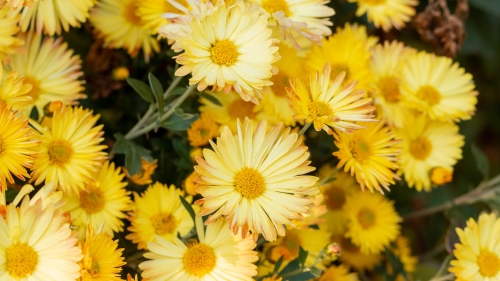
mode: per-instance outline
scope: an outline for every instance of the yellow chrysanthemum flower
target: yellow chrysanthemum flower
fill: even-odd
[[[131,226],[127,228],[131,233],[125,237],[134,243],[138,243],[138,249],[146,249],[147,243],[151,241],[155,241],[155,236],[172,241],[176,237],[178,232],[182,236],[186,235],[192,228],[194,224],[189,214],[180,201],[179,196],[183,196],[184,192],[173,185],[169,187],[158,182],[149,186],[142,196],[134,192],[134,201],[132,204],[132,210],[129,214],[128,218],[131,222]],[[192,200],[190,195],[185,199],[189,202]]]
[[[415,10],[414,6],[418,6],[418,0],[348,0],[352,3],[357,3],[358,7],[355,15],[359,17],[366,13],[369,22],[371,22],[378,28],[383,28],[383,30],[387,32],[393,27],[397,29],[400,29],[404,27],[406,22],[410,22],[411,17],[415,15]]]
[[[417,263],[419,258],[412,256],[409,240],[403,236],[399,236],[395,241],[393,246],[390,247],[394,255],[400,260],[403,265],[405,272],[408,274],[415,272]],[[406,280],[402,274],[399,274],[396,278],[397,281],[404,281]],[[387,265],[388,273],[392,274],[393,270],[389,262]]]
[[[20,54],[20,53],[10,56],[11,61],[10,66],[13,70],[17,71],[19,75],[25,76],[24,83],[33,85],[28,95],[32,97],[33,101],[24,108],[25,115],[29,115],[33,107],[36,107],[39,115],[43,114],[43,107],[48,103],[54,101],[61,101],[66,104],[75,104],[78,99],[86,98],[84,91],[83,82],[77,79],[84,74],[81,71],[81,58],[77,55],[73,55],[73,51],[67,47],[67,44],[63,42],[61,37],[57,39],[50,37],[46,37],[42,42],[42,36],[36,34],[30,33],[22,37],[26,43],[27,54]]]
[[[425,116],[420,115],[410,119],[408,124],[412,124],[410,129],[407,128],[395,130],[397,137],[403,141],[401,145],[403,149],[401,157],[399,174],[404,174],[404,178],[410,187],[414,187],[419,191],[423,190],[427,191],[431,191],[431,183],[430,179],[431,171],[437,167],[446,168],[451,170],[458,160],[462,158],[462,147],[464,144],[464,137],[460,135],[458,126],[452,123],[428,120]]]
[[[332,154],[340,160],[337,166],[339,168],[343,166],[345,172],[350,172],[351,176],[355,176],[363,191],[366,186],[372,193],[375,189],[383,194],[383,188],[389,191],[389,184],[395,184],[394,179],[399,179],[394,170],[399,167],[397,161],[402,149],[396,146],[400,141],[395,139],[395,135],[389,127],[385,126],[383,122],[365,122],[356,124],[366,128],[358,130],[351,134],[347,134],[336,131],[334,134],[335,144],[339,150]]]
[[[353,81],[358,81],[357,89],[363,89],[368,90],[373,78],[370,69],[370,61],[371,55],[370,48],[377,44],[378,38],[367,35],[365,26],[359,26],[356,24],[351,25],[348,23],[342,28],[338,27],[335,34],[322,40],[321,46],[313,46],[309,54],[305,64],[309,72],[312,73],[321,71],[326,63],[330,64],[332,69],[330,79],[333,80],[342,72],[346,72],[345,84],[349,83]]]
[[[6,105],[0,106],[0,192],[8,187],[6,181],[7,179],[10,183],[14,183],[14,180],[11,174],[24,181],[29,175],[26,168],[33,168],[34,157],[36,154],[36,146],[40,143],[33,138],[34,132],[28,125],[28,120],[23,118],[16,111],[12,112],[11,108]]]
[[[325,0],[249,0],[259,5],[262,11],[269,19],[269,26],[279,28],[283,40],[289,40],[298,48],[300,48],[293,35],[302,36],[318,44],[320,43],[322,38],[332,33],[329,27],[334,24],[328,19],[335,14],[335,11],[326,5],[331,1]]]
[[[202,113],[198,119],[192,123],[190,127],[187,131],[187,137],[189,141],[191,146],[198,147],[208,145],[209,141],[219,135],[219,126],[209,113]]]
[[[207,226],[205,231],[201,217],[196,217],[196,226],[199,242],[186,245],[176,237],[171,242],[157,235],[156,242],[148,242],[149,252],[143,255],[147,258],[152,260],[140,263],[139,268],[143,271],[142,276],[149,281],[176,280],[180,281],[197,280],[234,280],[251,281],[257,273],[255,263],[258,259],[257,253],[253,249],[257,246],[251,237],[242,238],[230,232],[227,221],[220,219]]]
[[[71,27],[80,27],[89,17],[89,11],[95,4],[97,0],[45,0],[41,1],[36,1],[30,5],[32,7],[23,7],[20,13],[22,14],[20,25],[21,29],[24,33],[29,30],[34,31],[39,34],[43,33],[50,36],[59,35],[64,31],[68,32]]]
[[[121,167],[126,177],[133,183],[137,185],[147,185],[152,183],[152,181],[151,177],[158,166],[157,161],[159,161],[155,158],[153,162],[148,162],[147,160],[143,159],[141,159],[141,170],[136,174],[131,176],[125,167]]]
[[[325,180],[327,177],[331,177],[329,181],[318,187],[323,195],[325,204],[327,208],[327,213],[323,216],[326,220],[325,226],[333,235],[340,235],[346,232],[345,231],[347,226],[347,218],[343,210],[346,198],[354,193],[359,192],[360,188],[353,177],[346,173],[339,171],[332,175],[335,170],[331,165],[324,165],[319,171],[317,175],[321,181]]]
[[[6,104],[14,110],[23,110],[24,106],[28,104],[32,101],[32,97],[29,94],[32,88],[31,84],[24,83],[24,77],[19,77],[17,71],[12,71],[7,74],[7,77],[3,83],[0,88],[0,106],[2,107]],[[1,76],[1,70],[0,72],[0,78]],[[0,69],[2,68],[0,65]]]
[[[450,272],[454,273],[456,277],[456,281],[466,281],[470,280],[481,281],[496,280],[500,279],[500,234],[500,221],[495,213],[488,214],[482,213],[477,222],[471,218],[467,221],[467,226],[463,229],[455,228],[461,243],[456,243],[454,253],[456,260],[451,261]]]
[[[404,44],[396,41],[391,42],[385,41],[384,44],[377,44],[372,50],[372,58],[370,64],[372,72],[374,76],[374,89],[371,93],[375,104],[380,112],[377,116],[381,117],[384,122],[391,126],[402,128],[413,111],[405,105],[405,97],[401,92],[401,88],[402,78],[401,71],[407,57],[411,54],[415,52],[415,50],[404,46]]]
[[[148,28],[144,27],[142,20],[138,15],[137,4],[142,1],[136,0],[103,0],[98,2],[96,6],[91,13],[90,21],[97,31],[97,35],[104,39],[104,47],[117,48],[122,48],[126,49],[129,55],[135,57],[141,49],[147,62],[152,54],[160,51],[160,47],[158,41],[152,37],[153,33]]]
[[[0,1],[0,26],[2,27],[0,30],[0,60],[4,59],[8,56],[13,54],[22,46],[24,42],[19,38],[15,37],[19,30],[18,23],[20,19],[21,15],[12,9],[11,10],[8,6],[2,7],[1,0]],[[13,5],[13,2],[10,3]],[[1,61],[0,66],[1,68]]]
[[[171,23],[168,19],[163,16],[166,14],[183,14],[183,9],[179,9],[180,4],[184,9],[188,4],[186,0],[177,0],[173,5],[172,1],[166,0],[142,0],[137,2],[137,10],[136,15],[141,19],[143,27],[148,29],[154,34],[158,33],[159,28],[162,26]]]
[[[35,185],[39,185],[42,181],[51,182],[56,182],[61,189],[67,193],[78,193],[85,189],[85,185],[93,181],[92,173],[98,170],[102,165],[102,161],[106,159],[107,153],[101,151],[107,147],[99,144],[103,141],[102,135],[105,133],[101,130],[104,125],[94,126],[101,115],[92,115],[92,111],[78,107],[65,107],[60,110],[55,112],[53,116],[51,129],[43,128],[38,128],[41,133],[39,137],[42,142],[37,148],[38,154],[34,163],[34,168],[30,182],[35,182]]]
[[[237,0],[228,8],[223,0],[218,0],[216,5],[199,3],[199,12],[182,17],[181,26],[176,26],[172,31],[168,31],[169,24],[163,32],[166,37],[176,41],[172,48],[177,52],[185,51],[176,57],[176,61],[182,66],[175,72],[175,76],[185,76],[191,73],[190,85],[198,84],[197,88],[200,92],[209,86],[227,93],[233,89],[240,94],[243,100],[258,104],[258,99],[262,98],[260,91],[265,87],[273,84],[269,79],[278,71],[271,65],[279,59],[278,47],[273,45],[278,42],[270,37],[272,32],[267,26],[266,16],[260,13],[253,5],[242,0]]]
[[[319,281],[359,281],[359,279],[356,273],[350,273],[348,267],[345,266],[341,264],[341,265],[337,266],[333,265],[324,271],[322,275],[319,279]]]
[[[129,204],[131,201],[129,195],[131,193],[126,191],[125,187],[127,183],[123,181],[124,175],[120,173],[120,168],[115,169],[115,165],[106,161],[98,171],[93,172],[92,181],[88,181],[85,185],[85,190],[80,190],[79,193],[69,194],[65,195],[66,203],[63,208],[64,211],[69,211],[73,219],[72,224],[78,228],[80,240],[85,237],[86,225],[91,222],[93,228],[98,229],[103,225],[103,232],[113,236],[115,232],[123,231],[124,222],[120,219],[126,218],[125,211],[129,211]]]
[[[34,1],[39,1],[37,0],[0,0],[0,9],[8,3],[12,9],[17,9],[18,7],[25,6],[32,7]]]
[[[318,190],[313,186],[317,180],[317,177],[303,175],[316,169],[310,166],[308,148],[299,141],[296,133],[290,133],[290,129],[283,130],[283,123],[276,125],[266,135],[267,127],[267,121],[261,121],[254,132],[253,122],[246,118],[243,127],[238,119],[238,134],[234,135],[226,126],[216,144],[211,142],[213,150],[207,149],[203,151],[205,159],[196,158],[198,165],[194,168],[201,176],[198,181],[201,185],[197,190],[204,198],[194,202],[203,205],[200,212],[201,216],[210,215],[205,223],[210,224],[222,216],[229,220],[231,228],[235,234],[241,229],[241,234],[245,236],[249,230],[256,236],[261,232],[267,241],[276,241],[277,235],[285,236],[285,225],[289,224],[290,220],[302,218],[302,213],[307,213],[312,200],[301,195],[314,195]]]
[[[5,210],[5,217],[0,214],[0,258],[0,275],[3,280],[11,281],[18,280],[38,280],[51,281],[74,280],[80,276],[78,261],[82,258],[81,251],[76,245],[77,239],[72,233],[69,223],[65,221],[61,211],[56,209],[51,202],[42,208],[43,198],[30,200],[26,195],[19,206],[15,203],[9,204]],[[15,201],[20,200],[19,195]],[[41,196],[38,194],[33,198]]]
[[[201,104],[199,108],[200,112],[210,114],[216,122],[224,126],[228,126],[232,132],[236,132],[237,126],[237,119],[243,120],[247,117],[253,121],[255,125],[260,121],[267,119],[261,107],[249,102],[242,100],[236,92],[230,92],[226,94],[222,92],[204,92],[208,95],[212,96],[219,104],[214,103],[212,100],[202,97],[199,100]]]
[[[362,90],[353,91],[356,86],[357,82],[354,81],[342,87],[346,72],[341,72],[332,83],[330,79],[331,68],[329,64],[326,64],[321,75],[317,73],[315,77],[311,77],[309,92],[304,84],[300,79],[296,79],[291,85],[291,89],[287,89],[290,106],[295,113],[292,117],[297,120],[305,120],[306,123],[313,123],[316,131],[325,130],[327,133],[332,134],[331,128],[335,128],[344,132],[350,133],[363,127],[358,125],[353,121],[371,121],[374,115],[370,115],[376,108],[368,104],[372,103],[372,98],[363,98],[366,92]]]
[[[459,67],[458,63],[453,63],[452,59],[428,53],[422,51],[409,56],[402,70],[402,79],[401,90],[408,100],[408,106],[417,109],[434,120],[449,121],[468,120],[475,113],[478,92],[474,90],[475,86],[471,74],[466,73],[464,69]]]
[[[330,238],[330,241],[338,243],[340,245],[341,251],[340,259],[341,263],[351,267],[358,271],[373,271],[374,267],[378,265],[382,262],[383,256],[382,254],[365,254],[361,252],[359,247],[355,246],[349,238],[346,238],[341,235],[335,235]]]
[[[365,192],[363,193],[357,193],[347,198],[344,206],[344,210],[348,219],[348,229],[344,237],[351,238],[354,245],[359,246],[361,253],[368,254],[378,254],[387,246],[399,236],[400,232],[400,228],[399,223],[401,219],[395,209],[392,202],[379,193],[373,193]]]
[[[80,264],[81,277],[77,281],[121,281],[120,274],[121,270],[121,266],[125,265],[124,258],[121,256],[124,249],[117,249],[118,245],[118,240],[112,240],[112,237],[105,232],[94,233],[93,227],[91,226],[92,222],[88,227],[85,241],[81,246],[83,258]]]

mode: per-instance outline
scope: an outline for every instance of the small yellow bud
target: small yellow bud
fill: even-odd
[[[441,167],[437,167],[433,169],[432,169],[430,177],[432,184],[438,186],[452,181],[453,171],[453,170]]]
[[[198,157],[203,158],[202,148],[198,147],[193,148],[190,152],[190,157],[193,162],[195,162],[195,157],[198,156]]]
[[[137,185],[144,185],[151,184],[152,182],[151,176],[152,176],[154,172],[158,165],[157,163],[157,159],[156,158],[153,162],[149,162],[143,159],[142,160],[141,162],[142,166],[140,171],[138,174],[132,175],[131,176],[125,168],[125,167],[122,168],[124,172],[126,177],[133,183]]]
[[[129,74],[129,70],[125,67],[116,67],[112,72],[113,78],[118,81],[120,81],[124,80],[128,78],[130,73]]]
[[[44,109],[44,115],[47,117],[52,117],[55,112],[60,110],[64,105],[62,101],[54,101],[46,104],[43,109]]]
[[[291,257],[291,253],[289,249],[284,246],[275,246],[271,248],[270,248],[267,253],[267,259],[272,263],[276,263],[282,256],[283,258],[283,260],[289,260]]]
[[[337,260],[341,255],[341,248],[339,244],[335,242],[329,244],[324,248],[324,252],[327,258],[331,259],[333,261]]]
[[[186,179],[183,184],[185,190],[189,195],[193,195],[193,196],[197,194],[196,190],[199,186],[199,184],[194,181],[200,176],[196,171],[193,171]]]

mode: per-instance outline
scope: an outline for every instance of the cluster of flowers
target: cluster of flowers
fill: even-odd
[[[281,280],[274,269],[279,260],[282,266],[299,257],[301,248],[308,250],[306,265],[324,270],[318,280],[358,280],[357,274],[386,262],[383,251],[390,248],[401,261],[407,273],[414,271],[417,259],[411,255],[408,239],[401,235],[400,218],[391,201],[382,194],[402,176],[409,187],[427,191],[452,179],[453,167],[461,157],[464,141],[455,122],[472,118],[478,98],[471,76],[450,59],[413,49],[399,42],[380,42],[361,26],[347,24],[332,34],[329,18],[335,13],[323,0],[144,1],[128,0],[46,0],[42,1],[0,0],[0,221],[0,280],[121,280],[121,268],[125,263],[113,234],[124,231],[124,219],[130,220],[127,237],[150,259],[139,264],[144,280],[249,280],[258,275],[268,280]],[[106,48],[124,48],[133,57],[142,50],[147,61],[160,50],[159,40],[166,38],[178,54],[176,76],[190,75],[189,84],[205,94],[199,99],[201,117],[192,123],[187,133],[196,166],[181,188],[150,181],[158,163],[143,160],[141,173],[132,176],[109,160],[98,115],[75,104],[85,97],[80,60],[57,35],[86,21],[87,17]],[[482,215],[477,225],[472,219],[464,230],[457,230],[461,239],[451,271],[461,280],[479,280],[500,276],[500,241],[489,233],[499,232],[500,223],[494,214]],[[415,0],[357,1],[359,15],[366,13],[375,26],[386,30],[403,27],[414,14]],[[330,135],[338,150],[332,153],[339,160],[336,168],[330,164],[321,166],[316,176],[305,175],[317,169],[311,166],[304,133],[311,126]],[[12,202],[7,202],[7,190],[15,187],[14,177],[41,186],[32,199],[27,195],[35,189],[29,184],[24,185]],[[329,264],[323,260],[333,243],[341,248],[340,264]],[[143,194],[127,192],[125,178],[137,185],[150,185]],[[256,249],[259,237],[267,241]]]

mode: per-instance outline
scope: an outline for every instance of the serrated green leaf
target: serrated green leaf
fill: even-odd
[[[274,268],[273,273],[277,273],[279,270],[282,264],[284,256],[282,255],[278,260],[275,265]]]
[[[184,131],[189,129],[192,122],[194,122],[200,116],[197,114],[191,114],[190,118],[186,119],[184,119],[184,117],[174,113],[168,119],[161,123],[161,127],[171,130],[176,131]]]
[[[302,269],[303,268],[305,267],[305,262],[307,258],[308,254],[308,251],[305,251],[300,245],[299,248],[299,261]]]
[[[472,142],[471,147],[472,153],[475,159],[478,170],[482,173],[485,178],[487,178],[489,171],[489,163],[488,159],[484,153],[473,143]]]
[[[125,166],[130,175],[134,175],[140,172],[142,165],[142,157],[146,160],[151,162],[155,159],[151,156],[151,151],[140,146],[128,140],[127,140],[121,133],[114,134],[116,141],[114,147],[114,151],[118,154],[125,154]]]
[[[191,204],[188,203],[182,195],[179,195],[180,200],[184,207],[188,212],[192,219],[195,224],[196,224],[195,219],[195,214],[194,210],[191,205]]]
[[[148,76],[149,83],[154,96],[158,107],[159,116],[162,116],[164,112],[164,102],[163,95],[164,91],[162,86],[159,80],[151,73],[149,73]]]
[[[132,78],[127,78],[127,82],[144,100],[150,103],[154,103],[155,101],[154,95],[149,86],[145,83],[139,80]]]
[[[201,93],[200,95],[201,97],[206,99],[210,101],[212,103],[218,106],[222,106],[221,102],[214,96],[206,93]]]

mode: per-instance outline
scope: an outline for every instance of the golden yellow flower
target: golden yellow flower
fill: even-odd
[[[83,82],[77,79],[84,74],[81,71],[81,58],[77,55],[73,55],[73,51],[67,47],[67,44],[62,41],[62,36],[57,39],[51,37],[47,37],[42,40],[42,36],[38,34],[29,33],[21,37],[25,40],[26,44],[27,54],[22,54],[18,53],[10,56],[11,61],[10,65],[20,76],[24,76],[24,83],[32,85],[31,91],[27,94],[32,98],[32,102],[25,106],[24,113],[27,117],[35,106],[40,116],[44,113],[43,109],[46,104],[53,101],[61,101],[65,104],[71,105],[76,103],[78,99],[86,98],[84,91]],[[46,3],[48,1],[40,1]]]
[[[401,219],[395,209],[392,202],[379,193],[373,193],[365,192],[363,193],[356,193],[348,197],[344,206],[344,210],[348,219],[348,227],[344,237],[352,239],[352,243],[360,248],[361,253],[374,255],[379,253],[399,236],[400,232],[400,228],[399,223]]]
[[[468,120],[475,113],[478,92],[474,90],[475,86],[471,74],[466,73],[464,69],[447,57],[442,57],[422,51],[409,56],[402,71],[402,80],[401,89],[403,94],[407,97],[408,101],[407,105],[420,111],[431,119],[443,121],[449,121]]]
[[[399,174],[404,174],[404,178],[410,187],[414,187],[419,191],[423,190],[427,191],[431,191],[431,182],[430,177],[433,169],[439,167],[450,170],[462,156],[462,147],[464,144],[464,137],[460,135],[458,126],[452,123],[428,120],[425,116],[420,115],[410,119],[408,124],[411,124],[411,128],[403,128],[395,130],[397,137],[402,140],[402,145],[403,150],[401,155],[400,168]]]
[[[378,28],[383,28],[383,30],[387,32],[393,27],[397,29],[400,29],[404,27],[406,22],[410,22],[411,17],[415,15],[415,10],[414,6],[418,5],[418,0],[348,0],[352,3],[357,3],[358,7],[355,15],[359,17],[365,14],[367,14],[368,21],[373,23]]]
[[[346,238],[341,235],[335,235],[330,238],[330,241],[340,243],[341,252],[340,259],[341,263],[351,267],[358,271],[364,271],[366,270],[371,271],[374,267],[378,265],[382,262],[383,256],[382,254],[365,254],[361,252],[359,247],[355,246],[349,238]]]
[[[32,101],[32,97],[28,95],[32,88],[31,84],[24,83],[24,77],[19,77],[17,71],[12,71],[7,74],[7,77],[0,88],[0,105],[2,107],[6,104],[14,110],[20,110],[24,109],[24,106],[28,104]]]
[[[143,271],[142,275],[149,281],[176,280],[180,281],[197,280],[233,280],[252,281],[257,272],[254,264],[258,259],[257,253],[253,249],[257,246],[250,236],[243,239],[238,235],[233,235],[229,229],[227,221],[220,219],[207,226],[205,231],[201,217],[196,217],[196,226],[199,242],[186,245],[175,236],[172,242],[157,235],[156,242],[148,242],[149,252],[143,255],[150,260],[140,264],[139,268]]]
[[[471,218],[467,222],[467,226],[463,229],[455,228],[461,243],[456,243],[454,253],[456,260],[451,261],[451,268],[448,270],[456,275],[456,281],[478,280],[476,281],[498,280],[500,277],[500,237],[498,234],[500,230],[500,221],[495,213],[488,214],[484,213],[479,216],[478,222]]]
[[[350,273],[348,267],[345,266],[341,264],[341,265],[337,266],[333,265],[323,272],[322,276],[319,279],[319,281],[359,281],[359,279],[356,273]]]
[[[196,181],[196,180],[200,175],[195,171],[193,171],[185,180],[183,183],[184,191],[185,189],[186,193],[193,196],[197,194],[196,189],[200,186]]]
[[[234,135],[228,127],[224,127],[221,136],[217,139],[217,143],[212,143],[213,150],[207,149],[203,150],[205,159],[196,158],[198,165],[194,168],[201,176],[198,182],[201,186],[197,190],[204,198],[194,202],[203,205],[200,212],[201,216],[210,215],[205,223],[210,224],[222,216],[226,217],[234,234],[240,230],[244,237],[249,230],[256,236],[261,232],[267,241],[276,241],[277,235],[285,236],[285,225],[294,219],[300,219],[303,213],[307,213],[312,200],[303,196],[316,194],[318,190],[314,187],[317,177],[303,175],[316,169],[309,165],[307,147],[297,140],[297,134],[290,133],[290,129],[283,130],[283,123],[276,125],[266,135],[267,127],[267,121],[261,121],[255,130],[252,122],[246,117],[243,127],[238,120],[238,134]]]
[[[80,27],[89,17],[89,11],[95,4],[97,0],[51,0],[35,1],[35,2],[28,0],[29,6],[22,8],[21,12],[22,16],[20,24],[21,29],[24,33],[29,30],[34,31],[39,34],[43,33],[47,35],[52,36],[56,34],[60,35],[63,31],[68,32],[71,27]]]
[[[115,48],[122,48],[126,49],[129,55],[135,57],[141,49],[147,62],[154,52],[160,52],[160,47],[158,41],[152,37],[153,33],[145,26],[138,14],[137,6],[140,0],[103,0],[98,2],[96,6],[91,13],[90,21],[97,31],[98,36],[104,40],[104,47]]]
[[[7,6],[3,7],[2,2],[4,0],[0,0],[0,25],[3,29],[0,29],[0,60],[4,59],[8,56],[17,52],[24,43],[22,39],[15,37],[19,30],[18,23],[20,19],[21,15],[14,10]],[[10,5],[15,5],[13,1]],[[1,61],[0,63],[0,69],[1,67]]]
[[[209,113],[202,113],[198,119],[192,123],[190,127],[187,131],[187,137],[189,141],[191,146],[198,147],[208,145],[209,141],[218,136],[219,134],[219,126],[212,117]]]
[[[33,168],[34,157],[36,154],[36,146],[40,143],[34,137],[34,131],[28,125],[28,120],[19,115],[17,111],[13,111],[6,104],[0,107],[0,192],[7,188],[6,180],[12,184],[14,181],[12,174],[23,181],[29,177],[26,168]]]
[[[138,249],[146,249],[148,242],[155,241],[155,237],[160,237],[172,241],[176,238],[178,232],[182,237],[190,231],[194,224],[189,214],[180,201],[179,196],[183,196],[184,192],[173,185],[169,187],[157,182],[149,186],[147,190],[141,195],[134,193],[134,201],[132,204],[132,211],[128,214],[131,225],[128,229],[131,233],[126,236],[127,239],[132,240],[133,243],[138,243]],[[189,202],[192,200],[190,195],[185,199]]]
[[[317,73],[315,77],[311,77],[310,93],[301,80],[297,79],[291,84],[291,88],[287,89],[290,106],[295,113],[292,117],[297,120],[303,120],[307,123],[313,123],[316,131],[325,130],[327,133],[332,134],[331,128],[335,128],[344,132],[350,133],[363,127],[353,121],[372,121],[374,115],[370,115],[376,108],[370,105],[372,98],[363,98],[366,92],[362,90],[353,91],[356,86],[357,82],[354,81],[342,87],[343,82],[346,74],[342,71],[331,83],[330,78],[331,68],[329,64],[326,64],[321,75]]]
[[[128,172],[125,167],[121,167],[126,177],[133,183],[137,185],[145,185],[153,183],[151,177],[158,166],[157,161],[159,161],[155,158],[153,162],[148,162],[147,160],[143,159],[141,159],[141,170],[136,174],[131,176]]]
[[[238,92],[243,100],[258,104],[258,99],[262,99],[261,90],[265,87],[273,84],[269,79],[278,71],[271,65],[279,59],[278,47],[273,45],[278,42],[270,37],[272,32],[267,26],[267,18],[250,4],[240,0],[236,0],[230,7],[226,7],[224,1],[218,0],[215,6],[210,3],[205,4],[201,3],[197,6],[198,11],[182,17],[182,21],[173,30],[169,30],[170,25],[166,25],[166,29],[161,32],[168,38],[175,41],[173,48],[175,52],[185,51],[174,58],[182,66],[175,72],[175,76],[185,76],[191,73],[190,85],[198,84],[197,88],[200,92],[210,86],[220,91],[227,93],[233,89]]]
[[[37,148],[38,155],[35,160],[30,182],[35,182],[35,186],[44,181],[49,182],[55,182],[65,193],[78,193],[85,189],[85,184],[93,182],[93,173],[97,171],[102,165],[102,161],[106,159],[107,153],[103,152],[106,146],[100,144],[103,140],[102,136],[105,132],[101,131],[103,125],[94,126],[100,116],[96,115],[94,116],[90,110],[79,107],[71,107],[67,106],[54,113],[52,120],[52,124],[51,129],[43,128],[37,128],[41,133],[39,137],[42,142]]]
[[[177,0],[175,4],[172,3],[172,1],[162,0],[142,0],[137,2],[137,10],[136,15],[141,19],[143,27],[148,29],[154,34],[158,33],[159,28],[164,25],[171,23],[168,18],[164,17],[165,14],[183,14],[182,10],[186,9],[188,2],[185,0]],[[180,4],[184,9],[179,9]]]

